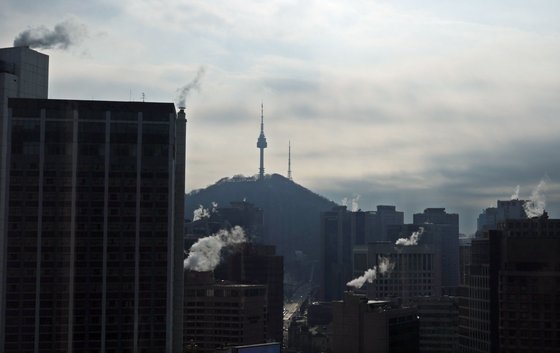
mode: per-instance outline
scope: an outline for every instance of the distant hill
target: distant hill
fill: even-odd
[[[288,257],[293,257],[296,250],[302,251],[313,260],[318,260],[320,251],[320,212],[331,210],[335,203],[278,174],[271,174],[260,181],[252,177],[235,176],[231,178],[224,178],[204,189],[194,190],[186,195],[185,215],[186,219],[192,219],[194,210],[201,205],[210,209],[212,202],[217,202],[219,206],[229,207],[231,201],[247,201],[264,210],[264,225],[267,242],[276,245],[278,253]]]

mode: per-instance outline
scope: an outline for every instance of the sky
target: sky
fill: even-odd
[[[49,98],[65,99],[121,100],[175,102],[177,89],[191,82],[202,68],[199,90],[193,89],[187,98],[187,191],[205,187],[226,176],[257,174],[259,157],[256,145],[259,132],[261,101],[264,105],[265,133],[269,144],[264,156],[266,173],[287,174],[289,140],[292,146],[292,172],[294,181],[332,200],[355,199],[362,210],[371,210],[380,204],[390,204],[405,212],[405,222],[427,207],[445,207],[447,211],[460,214],[460,232],[473,233],[480,210],[510,198],[518,184],[521,198],[527,198],[542,179],[547,182],[543,191],[551,217],[560,218],[560,3],[556,0],[520,1],[475,0],[458,2],[427,0],[334,1],[170,0],[44,0],[3,0],[0,4],[0,47],[10,47],[20,32],[42,26],[49,30],[62,23],[72,30],[69,48],[36,49],[50,56]]]

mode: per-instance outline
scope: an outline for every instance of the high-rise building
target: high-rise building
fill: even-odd
[[[8,113],[8,98],[48,98],[48,69],[49,57],[26,47],[0,48],[0,171],[7,169],[8,157],[9,126]],[[7,195],[6,190],[7,186],[5,181],[4,174],[0,172],[0,249],[5,249],[5,223]],[[3,306],[4,281],[5,275],[5,251],[0,251],[0,306]],[[0,327],[1,329],[3,320],[0,314]],[[0,347],[4,336],[0,334]]]
[[[356,237],[363,239],[363,236],[352,234],[351,227],[351,212],[346,209],[346,206],[339,206],[334,208],[330,211],[321,213],[321,298],[326,301],[337,300],[342,298],[346,282],[352,278],[351,257],[351,251],[356,242],[363,244],[363,240],[357,240]]]
[[[432,296],[426,297],[418,298],[417,305],[419,320],[419,348],[421,353],[456,353],[458,345],[458,308],[456,298],[445,296]]]
[[[427,227],[430,224],[439,225],[437,231],[441,233],[440,241],[441,247],[441,267],[446,270],[442,272],[442,287],[457,287],[459,284],[459,215],[447,213],[444,208],[426,208],[423,213],[418,213],[413,215],[413,223],[418,226],[423,226]]]
[[[220,279],[242,284],[254,284],[265,285],[267,289],[267,302],[268,308],[266,318],[266,324],[267,328],[266,339],[282,343],[283,335],[283,330],[284,278],[283,257],[276,254],[274,246],[249,243],[245,243],[240,245],[236,251],[228,256],[225,256],[222,263],[215,269],[216,277]]]
[[[389,227],[397,225],[404,225],[404,212],[400,211],[397,211],[395,206],[387,205],[378,205],[376,209],[375,216],[375,227],[372,235],[368,237],[368,241],[384,241],[388,240],[388,231]]]
[[[219,281],[215,281],[211,272],[203,272],[185,271],[184,321],[184,345],[187,351],[191,350],[198,353],[212,353],[227,347],[233,346],[264,343],[267,339],[267,289],[265,285],[251,285]]]
[[[321,298],[326,301],[335,300],[340,300],[346,287],[346,283],[351,280],[353,275],[352,262],[352,250],[355,246],[364,245],[373,240],[386,239],[389,226],[403,223],[403,212],[396,211],[394,206],[377,206],[377,211],[348,211],[346,206],[337,206],[330,211],[321,213]]]
[[[560,260],[557,253],[560,248],[560,220],[549,219],[546,213],[541,216],[528,219],[507,220],[497,225],[498,230],[491,230],[471,242],[471,259],[466,284],[460,288],[460,312],[459,316],[460,352],[557,352],[560,345]]]
[[[372,242],[365,246],[358,246],[354,248],[353,265],[353,278],[360,276],[367,270],[375,267],[379,269],[382,262],[386,261],[390,270],[385,273],[377,272],[377,276],[372,283],[366,283],[362,289],[368,293],[368,298],[386,299],[391,298],[398,299],[404,303],[415,302],[418,297],[440,295],[441,291],[441,273],[439,255],[430,245],[397,246],[391,242]]]
[[[511,200],[497,200],[497,207],[490,207],[485,209],[477,218],[477,233],[481,234],[482,232],[497,229],[497,224],[509,219],[525,219],[527,218],[524,207],[526,200],[513,199]]]
[[[172,103],[147,103],[9,98],[7,114],[2,116],[3,135],[2,198],[0,206],[3,218],[1,231],[3,272],[1,277],[3,298],[0,316],[1,352],[182,352],[183,244],[183,226],[185,150],[185,113],[176,114]]]
[[[368,352],[391,353],[411,353],[418,352],[418,344],[419,340],[418,331],[419,325],[416,308],[392,307],[388,301],[369,300],[365,295],[355,294],[351,292],[345,292],[343,300],[333,302],[332,340],[332,353],[364,353]]]
[[[497,293],[498,280],[494,265],[492,273],[490,269],[490,243],[488,238],[476,238],[472,240],[470,250],[471,259],[467,269],[465,284],[459,287],[459,353],[497,353],[497,312],[498,308]]]

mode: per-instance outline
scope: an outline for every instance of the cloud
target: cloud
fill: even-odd
[[[260,100],[265,102],[265,128],[269,146],[265,152],[266,171],[285,173],[287,140],[297,141],[293,164],[296,181],[335,200],[359,192],[361,205],[395,204],[409,215],[430,206],[443,206],[460,213],[461,231],[472,231],[479,210],[498,199],[508,199],[514,184],[528,191],[545,172],[555,181],[560,173],[557,132],[560,127],[560,101],[556,98],[560,87],[558,21],[552,21],[559,5],[552,2],[502,4],[477,1],[457,6],[434,2],[388,1],[260,2],[219,1],[212,3],[169,0],[164,7],[155,1],[85,2],[54,1],[49,6],[28,1],[7,0],[0,12],[0,38],[9,46],[18,29],[27,27],[30,16],[45,24],[57,23],[62,9],[75,14],[94,31],[103,30],[107,36],[87,39],[92,58],[75,58],[58,51],[51,55],[50,93],[52,98],[127,100],[144,92],[149,101],[173,101],[174,92],[201,64],[208,68],[203,90],[189,103],[187,135],[187,190],[203,187],[225,176],[257,173],[258,163],[256,144]],[[549,184],[547,209],[553,217],[559,195],[557,184]]]

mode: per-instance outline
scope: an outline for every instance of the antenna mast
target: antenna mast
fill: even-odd
[[[292,180],[291,162],[291,141],[289,141],[289,147],[288,164],[288,179],[291,180]]]

